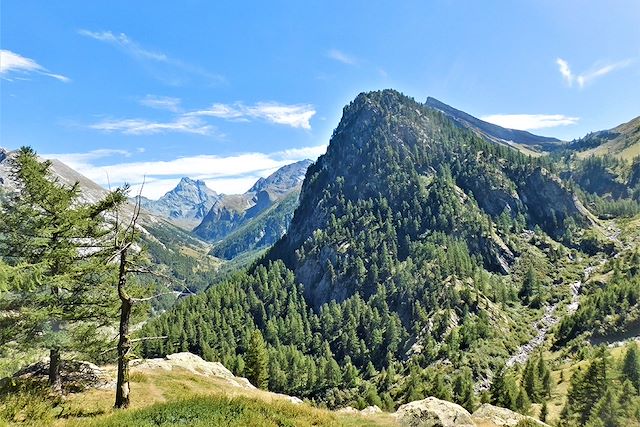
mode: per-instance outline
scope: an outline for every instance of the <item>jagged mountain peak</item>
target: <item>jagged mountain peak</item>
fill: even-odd
[[[307,169],[313,162],[308,159],[300,161],[283,166],[267,177],[258,179],[254,185],[249,189],[247,193],[257,193],[261,191],[265,191],[279,193],[288,192],[294,187],[301,183],[304,178]]]
[[[213,205],[202,221],[193,231],[204,240],[218,241],[228,236],[235,241],[220,243],[226,247],[234,247],[233,251],[225,250],[225,257],[235,256],[244,250],[267,246],[275,242],[286,231],[296,206],[297,196],[308,167],[314,162],[307,159],[283,166],[267,177],[258,179],[254,185],[244,194],[236,195],[222,195]],[[235,233],[236,230],[242,231],[244,234]]]
[[[201,180],[197,180],[187,177],[183,177],[176,186],[157,200],[150,200],[145,198],[141,198],[142,207],[154,213],[165,217],[171,220],[177,225],[187,228],[192,228],[199,223],[206,213],[220,197],[215,191],[207,187],[205,182]]]

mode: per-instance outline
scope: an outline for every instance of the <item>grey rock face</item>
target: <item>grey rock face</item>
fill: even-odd
[[[194,229],[194,233],[204,239],[211,241],[219,241],[244,226],[248,225],[252,220],[260,218],[262,214],[289,197],[292,192],[298,191],[303,180],[307,169],[312,162],[308,160],[304,160],[282,167],[266,178],[259,179],[246,193],[239,195],[221,195],[212,205],[198,226]],[[277,215],[278,221],[270,220],[267,229],[253,230],[250,237],[244,236],[243,239],[258,239],[262,245],[268,245],[273,243],[285,232],[274,234],[273,230],[286,230],[296,205],[289,203],[282,206],[292,212],[281,212]],[[266,241],[262,237],[266,235],[270,237]]]
[[[192,228],[199,223],[213,205],[220,197],[216,192],[208,188],[204,182],[200,180],[194,180],[184,176],[174,189],[168,192],[158,200],[151,200],[141,197],[141,205],[150,212],[160,215],[185,228]]]

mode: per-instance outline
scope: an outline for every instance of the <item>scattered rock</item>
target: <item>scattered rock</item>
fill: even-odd
[[[272,393],[273,396],[279,398],[286,400],[290,403],[295,404],[303,404],[304,402],[303,400],[295,396],[291,396],[283,394],[277,393]],[[245,378],[240,378],[243,379]]]
[[[345,414],[356,414],[360,412],[357,409],[350,406],[348,406],[337,410],[336,412],[338,413]]]
[[[515,427],[522,419],[527,419],[535,423],[541,427],[548,427],[548,425],[534,418],[520,414],[505,408],[498,407],[488,404],[482,404],[472,415],[473,420],[479,423],[491,423],[499,427]]]
[[[411,402],[404,405],[400,406],[394,415],[402,425],[410,427],[476,427],[468,411],[459,405],[432,397],[430,397],[423,400]]]
[[[109,372],[89,362],[81,361],[66,360],[61,362],[61,377],[64,393],[75,393],[94,388],[97,389],[115,389],[115,381]],[[42,360],[32,365],[26,367],[16,373],[10,378],[5,378],[0,381],[3,385],[8,384],[14,381],[33,381],[38,383],[47,384],[49,367],[49,357]]]
[[[377,414],[382,412],[382,410],[376,405],[372,405],[374,406],[369,406],[360,411],[361,414],[366,415],[372,415]]]

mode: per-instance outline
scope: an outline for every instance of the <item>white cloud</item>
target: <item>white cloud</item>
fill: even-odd
[[[180,105],[181,101],[179,98],[162,96],[147,95],[138,102],[142,105],[152,108],[166,110],[173,112],[178,112],[180,109]]]
[[[357,63],[356,58],[341,51],[337,49],[332,49],[327,52],[327,57],[334,60],[342,63],[348,65],[356,65]]]
[[[571,125],[575,124],[579,121],[579,117],[571,117],[559,114],[498,114],[481,117],[482,120],[507,128],[522,130],[531,130],[548,128]]]
[[[97,149],[88,152],[80,153],[52,154],[43,154],[42,157],[47,158],[55,158],[68,165],[83,165],[95,160],[116,156],[130,157],[131,153],[127,150],[115,149]]]
[[[232,120],[247,121],[253,118],[258,118],[273,123],[285,125],[297,128],[311,129],[310,120],[316,113],[314,106],[309,104],[296,104],[290,105],[273,102],[260,102],[250,106],[246,106],[241,103],[237,103],[232,105],[218,103],[213,105],[208,109],[190,112],[188,116],[203,116],[220,118],[228,120]]]
[[[300,160],[303,159],[315,159],[326,152],[328,144],[322,144],[322,145],[307,147],[287,149],[273,154],[284,159]]]
[[[14,73],[21,73],[26,74],[34,72],[43,75],[53,78],[66,83],[72,81],[67,77],[60,74],[56,74],[51,72],[39,64],[34,60],[20,55],[12,51],[1,49],[0,52],[0,75],[4,78],[10,80],[9,74]]]
[[[164,53],[156,52],[142,48],[140,45],[131,39],[124,33],[114,34],[110,31],[95,32],[83,29],[82,29],[77,32],[81,35],[114,45],[126,51],[131,54],[140,58],[163,62],[168,62],[169,58]]]
[[[168,67],[181,72],[199,76],[206,79],[209,83],[218,84],[225,82],[225,78],[218,74],[211,73],[199,67],[171,57],[164,53],[145,48],[124,33],[115,34],[110,31],[101,31],[97,32],[84,29],[80,29],[77,34],[114,46],[137,60],[148,63],[163,64],[165,68],[164,72],[154,71],[155,77],[168,84],[175,85],[180,85],[184,79],[180,76],[167,76],[166,69]]]
[[[87,153],[47,154],[42,157],[59,159],[98,184],[116,186],[126,182],[132,185],[132,194],[136,194],[144,180],[143,195],[150,198],[157,198],[173,188],[182,176],[188,176],[195,179],[202,179],[213,189],[221,193],[232,194],[241,193],[249,189],[258,178],[267,176],[278,168],[290,163],[308,158],[315,159],[311,154],[321,152],[319,147],[305,147],[270,153],[251,152],[228,156],[204,155],[189,156],[166,161],[149,161],[123,162],[106,165],[97,165],[93,162],[100,153],[114,155],[120,154],[127,155],[116,150],[96,150]]]
[[[570,86],[572,85],[574,78],[567,61],[564,60],[560,58],[557,58],[556,62],[559,66],[559,70],[565,81]]]
[[[581,89],[586,85],[592,82],[598,78],[606,75],[614,71],[625,67],[631,64],[633,60],[629,59],[613,63],[595,65],[592,69],[583,73],[577,75],[572,72],[567,61],[561,58],[557,58],[556,63],[563,78],[568,85],[572,86],[575,81]]]
[[[110,119],[89,125],[90,128],[110,133],[115,132],[132,135],[156,134],[170,132],[198,134],[201,135],[209,135],[216,131],[214,127],[205,123],[197,117],[180,116],[174,120],[167,122],[151,121],[143,119]]]

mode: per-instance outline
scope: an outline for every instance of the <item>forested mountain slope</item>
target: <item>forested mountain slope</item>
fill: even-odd
[[[550,307],[559,308],[571,301],[570,281],[582,275],[580,260],[568,256],[587,240],[597,252],[600,232],[591,215],[564,184],[547,169],[546,159],[533,160],[510,148],[484,140],[444,115],[393,90],[361,94],[344,110],[343,117],[333,135],[327,153],[309,168],[302,187],[299,205],[286,235],[271,249],[261,264],[210,289],[202,295],[190,298],[145,326],[144,334],[169,337],[166,341],[143,342],[146,355],[159,355],[177,351],[191,351],[211,360],[220,360],[238,375],[256,369],[249,355],[256,334],[264,338],[268,360],[266,383],[269,389],[321,401],[331,406],[373,402],[387,408],[429,395],[450,399],[473,409],[478,396],[473,392],[486,389],[507,359],[538,333],[530,326]]]
[[[219,261],[207,254],[210,249],[209,245],[192,234],[178,227],[163,217],[155,215],[143,209],[140,214],[138,223],[141,228],[143,242],[153,263],[157,265],[158,269],[172,279],[170,283],[163,280],[157,280],[181,293],[186,290],[195,292],[206,287],[213,281],[214,273]],[[70,187],[77,183],[79,184],[80,198],[84,203],[95,203],[107,195],[108,191],[102,187],[58,160],[52,158],[50,170],[53,178]],[[13,152],[2,150],[0,154],[0,189],[12,192],[16,185],[11,174]],[[123,207],[122,213],[126,222],[134,213],[134,202],[129,202]]]
[[[578,152],[581,157],[608,155],[614,156],[618,158],[630,160],[640,155],[640,116],[625,123],[619,125],[612,129],[593,132],[579,139],[573,141],[568,145],[568,149]]]

